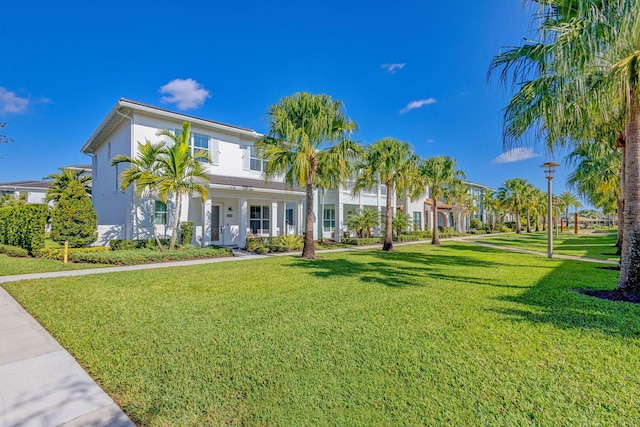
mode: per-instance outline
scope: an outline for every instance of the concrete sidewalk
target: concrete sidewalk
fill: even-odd
[[[99,387],[65,349],[60,346],[39,323],[34,320],[4,289],[0,288],[0,427],[19,427],[90,426],[129,427],[134,425],[124,413],[103,390]]]
[[[49,427],[63,426],[68,427],[93,426],[98,427],[130,427],[135,426],[116,404],[90,377],[65,349],[60,346],[41,325],[30,316],[5,290],[0,287],[0,427],[16,427],[20,426]],[[166,268],[224,262],[233,262],[277,256],[299,255],[299,252],[267,255],[256,255],[239,251],[234,257],[170,262],[165,263],[101,268],[8,276],[0,276],[0,283],[24,280],[88,275],[161,268]],[[522,249],[517,249],[477,242],[466,242],[471,244],[504,250],[546,256],[546,254]],[[560,255],[553,255],[558,258],[618,265],[618,262]],[[366,250],[371,246],[316,251],[320,253]],[[441,240],[471,240],[482,236],[466,236]],[[394,244],[400,246],[429,243],[423,241]]]

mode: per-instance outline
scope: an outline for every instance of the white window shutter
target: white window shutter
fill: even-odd
[[[249,170],[250,168],[250,146],[248,145],[243,145],[242,148],[242,158],[243,170]]]
[[[211,162],[214,165],[219,165],[219,140],[217,139],[211,138],[209,142],[209,148],[210,152]]]

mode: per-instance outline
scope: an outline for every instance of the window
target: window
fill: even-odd
[[[167,223],[167,204],[161,201],[155,201],[154,224],[159,225],[166,225]]]
[[[207,163],[211,162],[214,164],[218,164],[217,159],[212,158],[212,154],[210,150],[209,143],[209,136],[195,133],[192,132],[190,136],[189,145],[192,155],[194,155],[196,151],[204,151],[207,153],[206,157],[196,157],[196,160],[202,162]],[[181,136],[182,130],[178,129],[174,129],[175,136]],[[217,155],[217,151],[215,154]]]
[[[250,228],[252,233],[256,235],[269,234],[270,226],[269,210],[269,206],[259,206],[251,205],[250,208]]]
[[[387,194],[387,189],[386,185],[382,184],[380,186],[380,192],[382,196],[386,196]]]
[[[422,213],[420,212],[413,212],[413,224],[414,230],[419,231],[417,230],[422,230],[422,223],[421,225]]]
[[[250,170],[257,171],[264,171],[266,166],[266,161],[261,158],[258,153],[256,146],[250,146],[249,152],[250,166]]]
[[[335,230],[335,209],[333,208],[325,208],[324,210],[323,221],[323,230],[326,232],[331,232]]]
[[[285,212],[285,219],[286,223],[290,225],[294,225],[294,214],[293,216],[294,211],[292,208],[288,208]]]
[[[116,163],[114,166],[115,168],[115,186],[114,191],[118,191],[120,186],[119,183],[120,185],[119,178],[120,180],[119,171],[119,164]]]

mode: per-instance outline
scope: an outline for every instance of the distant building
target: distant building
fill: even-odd
[[[0,183],[0,197],[10,196],[17,200],[24,200],[28,203],[35,204],[43,203],[48,189],[51,183],[51,180],[26,180],[24,181],[19,181]],[[91,164],[81,165],[68,165],[67,168],[74,170],[83,170],[90,174],[91,174]]]

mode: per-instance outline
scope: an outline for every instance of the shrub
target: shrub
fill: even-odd
[[[370,245],[382,243],[382,238],[380,237],[373,237],[371,238],[350,238],[342,239],[342,243],[346,244],[359,246],[364,245]]]
[[[64,257],[64,248],[42,248],[36,251],[35,255],[42,258],[54,260],[58,260],[62,261]],[[75,248],[69,248],[68,256],[68,260],[73,261],[75,260],[75,256],[80,253],[99,253],[110,252],[109,248],[101,246],[95,246],[97,247]]]
[[[269,247],[261,246],[259,246],[254,249],[254,250],[256,253],[261,254],[269,253],[271,251]]]
[[[87,252],[82,252],[74,253],[73,261],[78,262],[123,265],[130,265],[157,262],[180,260],[232,256],[232,250],[228,248],[211,247],[203,248],[193,247],[185,249],[161,252],[156,250],[150,249],[121,250],[117,251]]]
[[[472,218],[470,221],[470,228],[478,230],[483,228],[483,224],[481,220],[478,218]]]
[[[7,206],[0,208],[0,244],[19,247],[31,253],[43,247],[45,238],[45,229],[48,213],[48,206],[40,204],[17,204]]]
[[[115,251],[120,250],[143,249],[153,249],[157,248],[157,244],[155,239],[136,239],[132,240],[120,239],[112,239],[109,243],[110,249]],[[169,244],[169,238],[161,238],[160,240],[161,244],[165,246]]]
[[[28,256],[28,252],[27,250],[20,247],[8,245],[0,245],[0,253],[3,253],[11,257],[24,257]]]
[[[267,237],[250,237],[246,239],[245,249],[249,251],[255,251],[256,248],[261,247],[267,246],[273,243],[273,238]]]
[[[304,244],[303,236],[299,235],[284,235],[282,236],[278,236],[275,240],[275,245],[280,248],[284,248],[280,251],[285,251],[298,250],[302,249]]]
[[[193,240],[194,228],[194,224],[192,221],[180,222],[180,241],[183,245],[187,244],[191,244]]]
[[[73,248],[84,247],[94,242],[97,238],[97,216],[91,201],[80,181],[70,181],[57,203],[53,209],[51,221],[51,239],[59,243],[69,241],[69,246]]]

